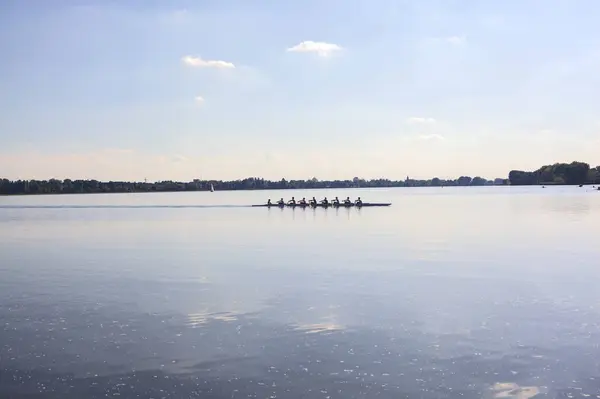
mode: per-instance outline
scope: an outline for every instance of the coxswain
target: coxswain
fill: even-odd
[[[329,205],[329,201],[328,201],[327,197],[324,197],[324,200],[321,201],[321,205],[322,204],[326,206]]]
[[[287,203],[289,204],[296,205],[296,202],[295,197],[291,197],[293,198]]]
[[[363,206],[361,205],[363,204],[361,199],[359,196],[358,198],[355,202],[355,205],[359,206]]]
[[[344,205],[351,205],[352,203],[349,197],[349,195],[344,201]]]
[[[268,199],[267,204],[269,206],[273,205],[272,204],[271,199]]]
[[[282,198],[278,201],[278,205],[282,206],[285,205],[284,199]]]

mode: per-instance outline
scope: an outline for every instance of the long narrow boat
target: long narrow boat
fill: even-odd
[[[331,207],[336,208],[350,208],[354,207],[358,208],[367,207],[383,207],[390,206],[392,203],[363,203],[359,205],[353,203],[351,204],[345,204],[341,203],[338,205],[332,204],[330,203],[326,205],[324,204],[296,204],[288,204],[282,205],[275,203],[271,204],[252,205],[252,207],[276,207],[280,208],[289,207],[295,208],[296,207],[302,208],[313,207],[327,208]]]

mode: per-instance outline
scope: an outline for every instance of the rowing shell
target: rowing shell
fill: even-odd
[[[278,204],[272,204],[252,205],[252,207],[277,207],[281,208],[288,207],[299,207],[303,208],[310,207],[320,207],[325,208],[329,207],[340,208],[349,208],[354,207],[358,208],[367,207],[383,207],[390,206],[392,203],[362,203],[361,205],[353,204],[344,204],[342,203],[338,205],[330,204],[327,205],[323,204],[289,204],[282,205]]]

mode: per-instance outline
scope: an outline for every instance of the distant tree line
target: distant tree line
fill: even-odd
[[[509,181],[511,185],[570,185],[593,184],[600,184],[600,165],[594,168],[590,168],[589,164],[581,162],[574,162],[570,163],[556,163],[552,165],[546,165],[534,171],[528,171],[512,170],[509,174]]]
[[[297,189],[322,189],[329,188],[338,189],[347,188],[406,187],[448,186],[469,186],[502,185],[509,184],[506,179],[487,180],[481,177],[474,177],[462,176],[454,180],[447,180],[436,178],[428,180],[407,179],[403,180],[375,179],[367,180],[356,177],[351,180],[319,180],[315,178],[307,180],[285,180],[274,181],[253,177],[232,181],[210,180],[200,180],[196,179],[190,182],[165,181],[153,182],[139,182],[84,180],[59,179],[41,180],[20,180],[12,181],[5,179],[0,179],[0,195],[39,194],[111,193],[144,192],[208,191],[212,185],[216,191],[237,190]]]
[[[490,180],[478,176],[474,177],[464,176],[451,180],[436,178],[425,180],[412,179],[408,177],[404,180],[376,179],[367,180],[356,177],[350,180],[319,180],[315,178],[304,180],[285,180],[273,181],[254,177],[230,181],[196,179],[190,182],[165,181],[153,182],[139,182],[84,180],[59,179],[41,180],[16,180],[0,179],[0,195],[49,194],[104,193],[151,192],[208,191],[212,185],[216,191],[236,190],[299,189],[326,189],[396,187],[428,187],[461,186],[519,185],[554,184],[600,184],[600,167],[591,169],[587,163],[574,162],[569,164],[560,163],[546,166],[532,172],[514,170],[509,173],[508,179],[498,178]]]

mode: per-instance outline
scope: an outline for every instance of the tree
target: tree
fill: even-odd
[[[468,176],[462,176],[457,179],[458,186],[467,186],[471,184],[472,178]]]
[[[477,176],[472,179],[471,184],[473,186],[483,186],[486,184],[487,180],[478,176]]]
[[[581,162],[572,162],[570,165],[563,166],[564,170],[564,176],[566,184],[584,184],[587,178],[588,172],[590,168],[589,164]]]
[[[564,163],[556,163],[552,165],[545,165],[533,172],[529,172],[514,170],[509,173],[509,178],[511,185],[551,184],[565,184],[570,185],[579,184],[583,184],[588,180],[589,164],[581,162],[571,162],[570,164]]]
[[[457,179],[444,180],[437,177],[430,180],[420,180],[407,178],[406,180],[392,180],[384,178],[379,178],[368,180],[359,177],[343,180],[319,180],[314,177],[307,180],[289,180],[283,179],[276,181],[272,181],[256,177],[251,177],[231,181],[209,180],[194,179],[190,182],[163,181],[151,183],[145,182],[132,182],[114,181],[104,182],[96,180],[76,180],[66,179],[62,181],[57,179],[43,180],[16,180],[0,179],[0,195],[11,195],[65,193],[105,193],[191,191],[206,190],[212,183],[217,190],[249,190],[272,189],[318,189],[327,188],[338,189],[356,187],[403,187],[412,186],[416,187],[439,186],[479,186],[493,183],[479,176],[472,178],[468,176],[462,176]],[[494,179],[493,184],[529,185],[536,184],[600,184],[600,166],[591,169],[588,164],[581,162],[570,162],[543,166],[535,171],[511,170],[507,179]]]
[[[588,171],[587,183],[592,184],[600,184],[600,166],[599,166]]]
[[[531,185],[538,184],[537,178],[535,174],[531,172],[522,171],[518,170],[512,170],[509,174],[509,180],[511,185]]]

